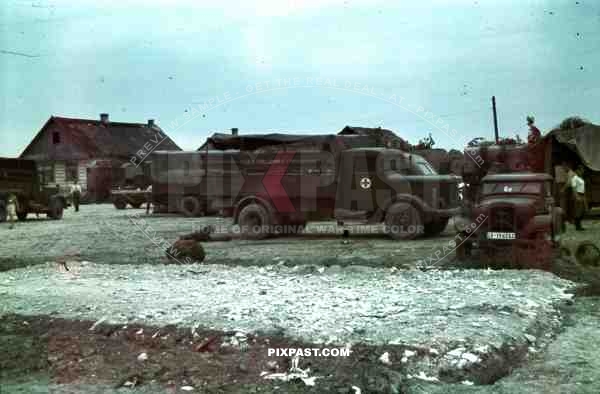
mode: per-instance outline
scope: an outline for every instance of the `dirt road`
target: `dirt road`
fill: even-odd
[[[60,221],[37,219],[32,215],[28,221],[19,223],[15,230],[8,230],[6,226],[0,226],[0,233],[5,241],[0,253],[0,269],[51,261],[63,255],[79,254],[80,259],[107,264],[158,264],[165,253],[157,246],[164,241],[172,243],[179,235],[189,233],[206,224],[218,225],[220,229],[230,228],[230,220],[218,218],[187,218],[175,216],[146,216],[144,210],[117,210],[111,205],[85,205],[79,214],[67,209],[64,219]],[[403,242],[392,242],[382,234],[352,234],[349,243],[344,243],[339,235],[344,230],[333,223],[311,223],[305,234],[297,237],[276,238],[260,241],[248,241],[218,242],[205,245],[207,253],[206,263],[236,265],[263,265],[282,260],[298,264],[342,265],[357,264],[380,266],[414,266],[419,260],[427,259],[448,243],[453,236],[449,230],[443,237]]]

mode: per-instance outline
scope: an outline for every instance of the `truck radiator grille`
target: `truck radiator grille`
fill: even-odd
[[[490,230],[495,231],[515,231],[515,226],[517,219],[516,220],[514,209],[512,208],[500,207],[502,208],[497,208],[492,211],[490,223]]]

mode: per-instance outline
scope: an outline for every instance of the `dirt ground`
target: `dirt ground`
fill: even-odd
[[[0,299],[0,347],[4,355],[0,361],[0,386],[3,392],[137,392],[144,393],[177,392],[227,393],[270,392],[396,393],[407,392],[512,392],[526,384],[530,392],[595,392],[599,378],[592,350],[600,346],[600,339],[592,328],[597,322],[597,297],[571,298],[574,283],[537,270],[459,270],[453,255],[445,250],[453,235],[452,226],[440,237],[404,242],[391,241],[379,234],[352,234],[347,241],[339,236],[342,229],[315,223],[301,236],[270,239],[258,242],[240,241],[205,243],[207,258],[202,264],[165,265],[164,251],[159,246],[206,224],[230,225],[220,218],[145,217],[144,210],[117,211],[110,205],[85,205],[78,214],[68,210],[63,221],[31,218],[12,231],[0,223]],[[285,381],[264,378],[276,372],[289,377],[292,358],[268,356],[268,347],[351,348],[349,357],[300,357],[299,364],[304,377]],[[595,268],[581,268],[571,259],[562,259],[556,265],[564,278],[578,281],[598,275]],[[587,232],[577,234],[571,227],[565,237],[566,246],[600,238],[600,221],[586,221]],[[423,270],[430,263],[453,270]],[[325,229],[336,234],[314,234]],[[68,272],[57,261],[67,261]],[[386,352],[389,362],[378,359]]]
[[[146,215],[143,209],[116,210],[112,205],[84,205],[78,214],[70,210],[65,211],[65,218],[60,221],[53,221],[31,215],[26,222],[19,222],[15,230],[8,230],[6,225],[0,225],[0,233],[6,241],[0,252],[0,270],[50,261],[64,255],[76,255],[83,260],[109,264],[156,264],[165,255],[157,245],[164,241],[171,243],[180,235],[192,232],[207,224],[217,225],[221,229],[229,228],[230,220],[214,217],[192,218],[164,215]],[[235,265],[263,265],[278,261],[291,261],[295,264],[341,265],[356,264],[375,266],[413,266],[433,253],[453,237],[451,225],[441,237],[396,243],[392,242],[382,234],[358,234],[359,228],[351,236],[349,243],[344,243],[340,235],[344,229],[336,227],[334,222],[329,223],[310,223],[306,233],[296,237],[285,237],[256,241],[216,242],[204,245],[208,254],[204,263]]]

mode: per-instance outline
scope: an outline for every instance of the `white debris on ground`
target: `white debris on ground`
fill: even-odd
[[[302,369],[299,366],[300,358],[297,356],[292,359],[292,365],[287,373],[274,373],[262,372],[261,375],[264,379],[273,380],[280,380],[286,382],[295,380],[299,379],[307,386],[314,386],[318,378],[323,378],[319,376],[309,376],[310,368]]]
[[[47,264],[0,273],[0,291],[3,295],[0,313],[45,314],[77,319],[96,320],[106,317],[107,322],[122,324],[134,322],[160,325],[173,324],[246,332],[280,330],[293,337],[313,343],[333,343],[343,345],[354,343],[421,345],[449,351],[446,344],[466,339],[472,348],[489,345],[498,349],[507,338],[521,337],[538,318],[554,314],[556,305],[564,296],[564,291],[572,284],[550,274],[537,271],[497,271],[487,274],[476,271],[401,271],[392,275],[385,269],[348,267],[334,272],[298,274],[285,267],[251,267],[209,266],[115,265],[89,264],[78,279],[65,281],[64,274]],[[522,295],[514,295],[512,289],[505,289],[507,283],[521,290]],[[486,322],[480,327],[473,327],[472,322]],[[187,271],[204,271],[201,276]],[[258,296],[260,289],[266,289],[266,294]]]
[[[405,350],[401,359],[401,362],[404,363],[408,362],[408,359],[413,356],[417,354],[415,353],[417,352],[409,350]]]
[[[438,382],[439,380],[437,377],[431,376],[426,375],[422,370],[419,374],[414,376],[409,374],[409,375],[406,376],[410,379],[414,378],[425,381],[430,382]]]
[[[138,355],[137,360],[141,362],[145,361],[149,358],[148,357],[147,353],[143,352]]]
[[[385,352],[379,357],[379,361],[384,364],[387,365],[391,365],[390,357],[389,352]]]

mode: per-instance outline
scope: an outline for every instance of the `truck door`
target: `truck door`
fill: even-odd
[[[355,151],[345,151],[341,153],[340,163],[338,171],[338,180],[336,200],[336,215],[343,215],[346,213],[351,215],[358,214],[363,214],[374,211],[376,207],[376,190],[378,181],[376,168],[378,151],[372,151],[359,150]]]

